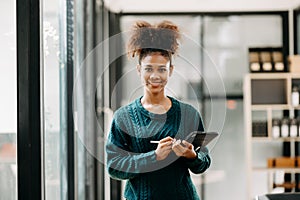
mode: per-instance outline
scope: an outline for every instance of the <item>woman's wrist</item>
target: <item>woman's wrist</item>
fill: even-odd
[[[196,159],[198,155],[197,154],[194,150],[190,155],[186,156],[186,158],[191,159]]]

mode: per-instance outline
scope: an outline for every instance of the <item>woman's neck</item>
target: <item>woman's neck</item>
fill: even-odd
[[[142,100],[144,103],[151,104],[163,104],[164,101],[168,100],[168,97],[164,94],[166,93],[160,93],[156,94],[150,93],[145,92],[143,98],[142,96]]]
[[[163,93],[157,94],[152,94],[144,93],[144,95],[141,100],[141,103],[145,109],[149,111],[157,114],[161,114],[165,113],[171,108],[172,104],[171,100]]]

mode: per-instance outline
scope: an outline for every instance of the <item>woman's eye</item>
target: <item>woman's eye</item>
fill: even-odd
[[[164,68],[159,69],[160,72],[165,72],[167,70]]]
[[[151,72],[153,70],[150,68],[145,68],[146,73],[147,72]]]

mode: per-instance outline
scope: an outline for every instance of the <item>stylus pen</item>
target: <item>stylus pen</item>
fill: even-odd
[[[150,141],[150,143],[155,143],[157,144],[161,141],[152,141],[154,140]]]
[[[157,141],[151,140],[150,143],[155,143],[157,144],[161,141]],[[174,139],[173,142],[174,144]]]

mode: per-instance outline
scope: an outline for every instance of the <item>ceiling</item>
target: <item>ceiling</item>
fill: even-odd
[[[159,12],[236,12],[259,11],[284,11],[294,9],[300,7],[300,0],[104,0],[105,4],[109,10],[113,12],[132,13]]]

